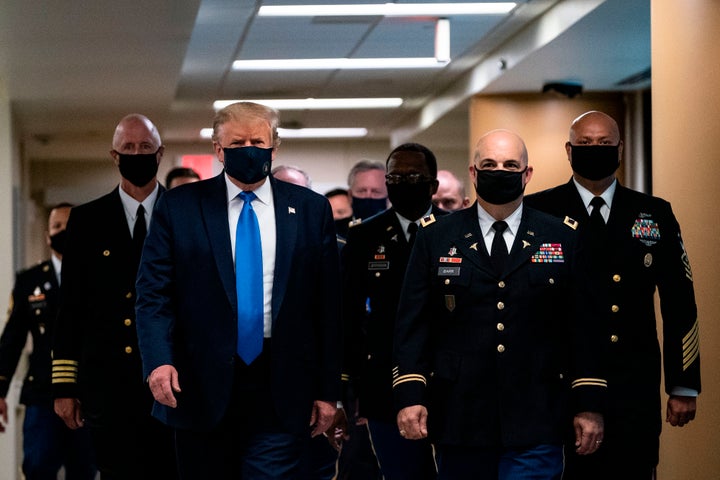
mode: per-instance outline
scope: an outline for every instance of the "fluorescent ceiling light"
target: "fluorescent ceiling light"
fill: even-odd
[[[213,103],[214,109],[219,110],[233,103],[240,101],[247,101],[257,103],[281,110],[290,110],[323,109],[327,110],[338,109],[362,109],[385,108],[395,108],[400,106],[403,102],[402,98],[346,98],[324,99],[307,98],[305,99],[274,99],[252,100],[218,100]]]
[[[292,129],[278,128],[278,135],[282,138],[355,138],[365,137],[369,131],[365,128],[308,128]],[[200,132],[201,138],[208,139],[212,138],[213,128],[202,128]]]
[[[268,5],[260,7],[257,16],[273,16],[277,17],[300,16],[437,16],[460,15],[506,14],[516,6],[516,2],[485,2],[481,3],[413,3],[402,4],[398,3],[337,5]]]
[[[354,138],[365,137],[368,132],[366,128],[308,128],[292,129],[278,128],[278,134],[280,138]]]
[[[237,60],[233,62],[233,69],[249,71],[258,70],[262,71],[277,70],[311,70],[344,69],[390,69],[413,68],[441,68],[448,64],[448,61],[440,61],[433,57],[418,57],[416,58],[331,58],[309,59],[287,59],[265,60]]]

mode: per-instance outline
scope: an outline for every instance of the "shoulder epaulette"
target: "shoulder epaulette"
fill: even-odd
[[[434,214],[430,214],[430,215],[423,217],[420,221],[422,227],[426,227],[430,225],[436,221]]]
[[[569,216],[565,216],[563,223],[574,230],[576,230],[578,225],[578,222],[570,217]]]
[[[348,225],[350,228],[358,225],[362,223],[362,218],[358,218],[350,221]]]

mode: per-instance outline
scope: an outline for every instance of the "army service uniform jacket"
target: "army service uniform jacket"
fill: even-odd
[[[111,193],[72,209],[67,225],[68,241],[63,258],[62,281],[62,298],[53,345],[53,398],[80,398],[83,413],[92,426],[121,423],[127,418],[150,415],[152,396],[144,380],[135,324],[136,278],[139,262],[117,186]],[[161,185],[158,199],[165,189]]]
[[[428,433],[431,440],[440,445],[508,448],[561,443],[575,413],[589,411],[602,413],[606,388],[598,339],[593,329],[597,312],[583,272],[574,229],[551,216],[526,207],[504,271],[500,273],[494,271],[480,231],[477,202],[473,207],[453,213],[420,230],[409,263],[400,299],[395,337],[393,387],[398,409],[414,405],[425,405],[428,410]]]
[[[359,400],[360,416],[395,423],[395,412],[392,397],[392,354],[395,320],[400,292],[411,249],[395,211],[391,208],[360,223],[352,226],[349,230],[346,245],[342,251],[343,265],[343,303],[346,341],[346,368],[352,378],[354,390]],[[447,213],[433,206],[431,215],[421,220],[425,225],[434,222],[436,218]]]
[[[9,386],[27,340],[28,332],[32,335],[32,352],[30,356],[28,370],[24,380],[20,399],[21,403],[28,405],[41,405],[52,408],[51,390],[51,345],[52,333],[59,300],[59,288],[55,271],[52,261],[48,260],[17,274],[11,300],[9,317],[0,339],[0,397],[7,397]]]
[[[670,393],[671,387],[685,387],[700,391],[699,334],[691,268],[680,234],[680,228],[669,203],[659,198],[633,191],[618,184],[613,199],[607,226],[608,237],[601,249],[591,254],[601,259],[599,277],[603,286],[605,321],[603,337],[609,360],[608,381],[608,428],[622,428],[620,436],[633,444],[652,440],[639,437],[648,434],[656,441],[662,425],[660,397],[661,356],[656,328],[654,293],[658,290],[662,316],[664,369],[666,390]],[[571,179],[569,183],[526,197],[527,204],[562,218],[568,216],[578,221],[581,237],[590,217],[574,184]]]

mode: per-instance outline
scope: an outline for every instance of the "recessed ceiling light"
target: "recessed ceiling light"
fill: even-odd
[[[395,69],[418,68],[442,68],[448,64],[449,60],[441,61],[434,57],[410,57],[408,58],[329,58],[311,59],[237,60],[233,62],[232,70],[257,71],[286,70],[311,70],[344,69]]]
[[[241,101],[247,101],[257,103],[281,110],[289,110],[324,109],[328,110],[337,109],[362,109],[385,108],[396,108],[403,104],[403,98],[390,98],[346,98],[324,99],[307,98],[305,99],[273,99],[251,100],[218,100],[213,103],[214,109],[219,110],[233,103]]]
[[[507,13],[517,6],[515,2],[484,2],[482,3],[410,3],[404,4],[398,3],[368,4],[312,5],[269,5],[261,6],[258,12],[258,16],[280,16],[284,17],[293,16],[434,16],[503,14]]]

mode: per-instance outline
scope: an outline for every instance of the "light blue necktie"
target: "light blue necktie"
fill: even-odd
[[[238,312],[238,328],[237,353],[248,366],[262,351],[264,331],[263,324],[264,311],[263,292],[263,269],[260,233],[258,221],[251,202],[257,197],[253,192],[242,192],[238,195],[244,202],[237,225],[236,233],[235,254],[236,285]]]

